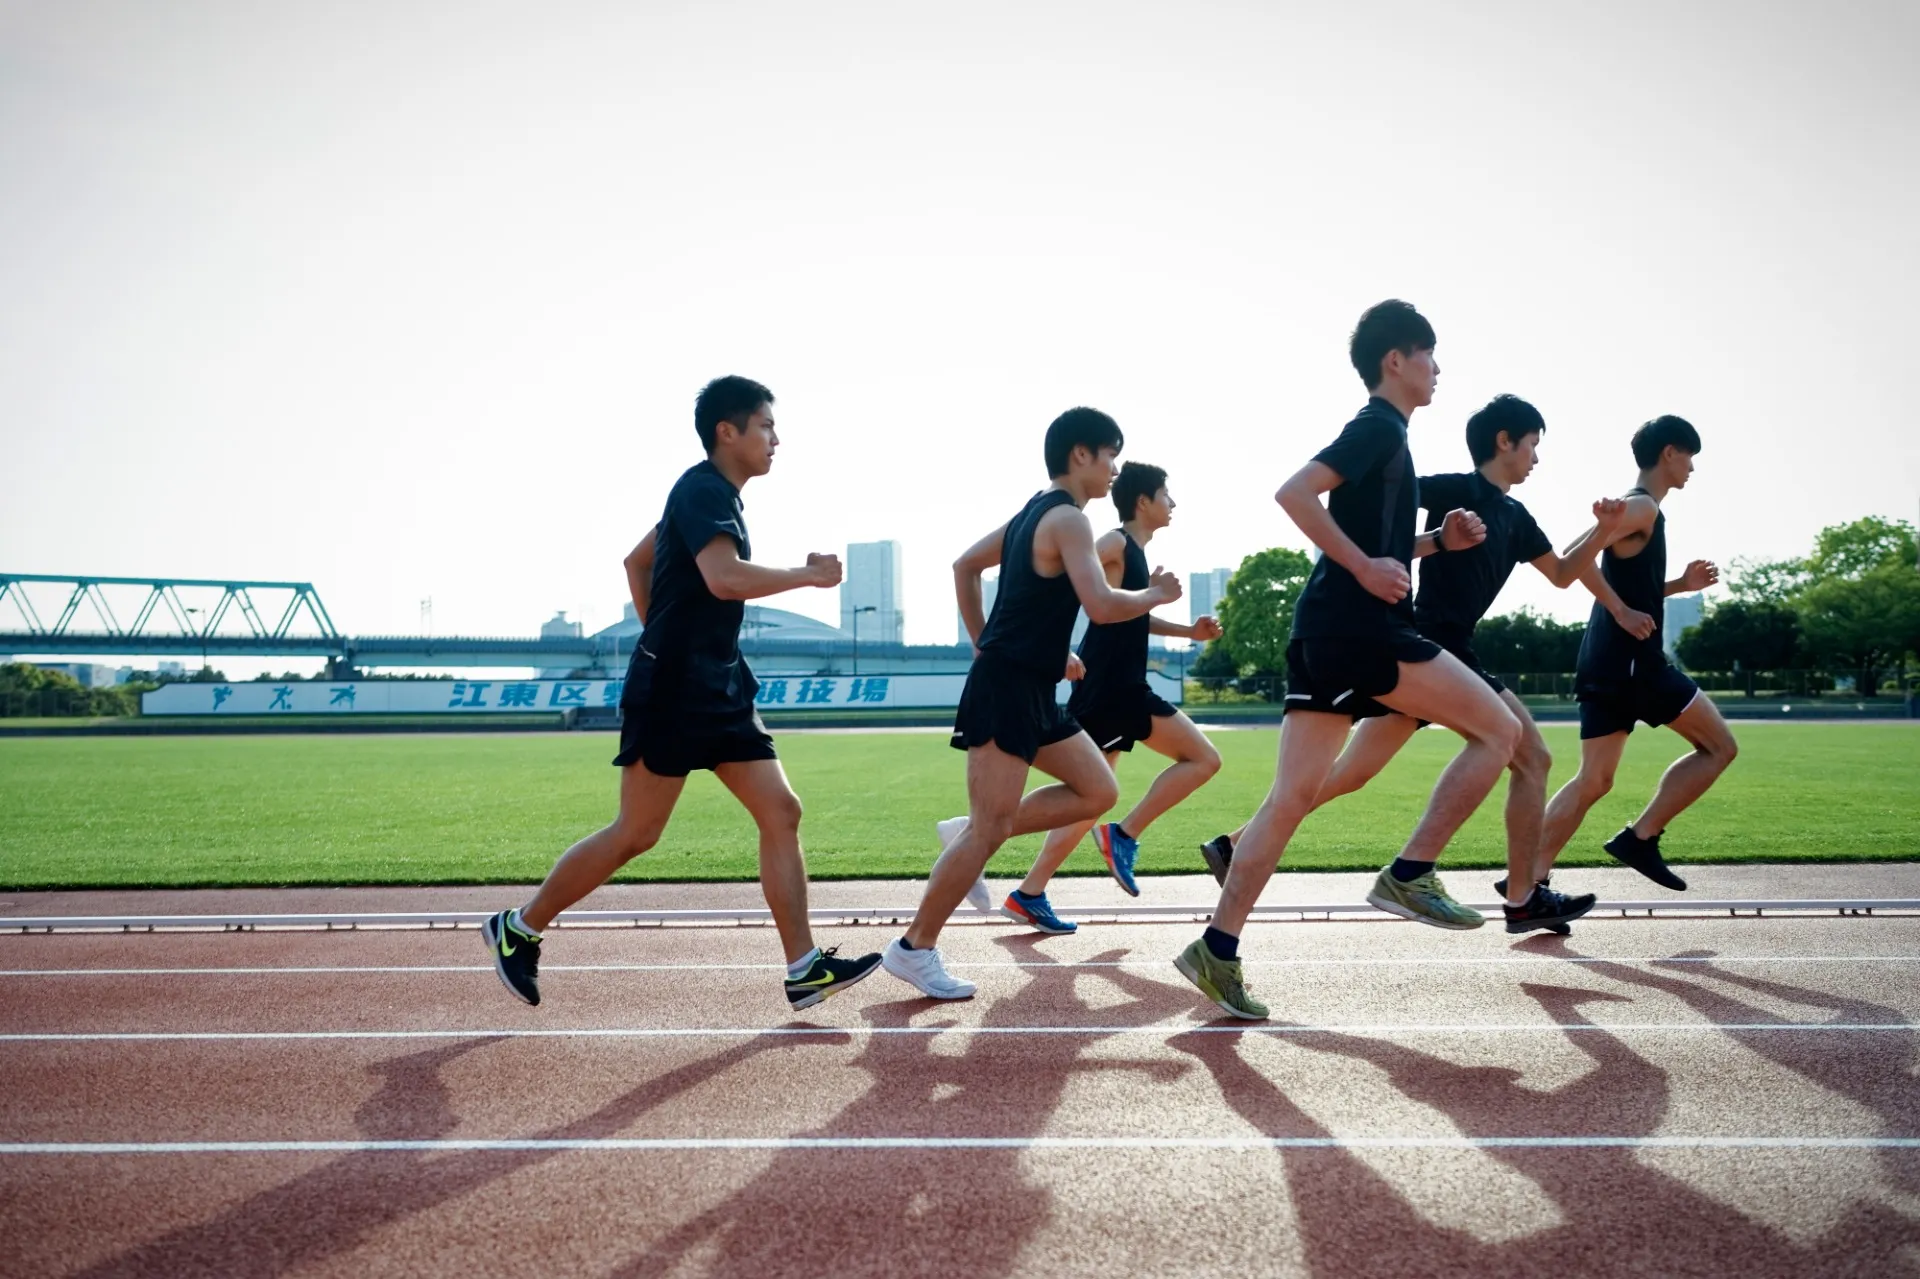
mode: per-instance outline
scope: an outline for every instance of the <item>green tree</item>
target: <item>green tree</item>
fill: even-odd
[[[1473,647],[1484,668],[1491,672],[1570,672],[1575,669],[1579,647],[1585,628],[1583,623],[1560,623],[1524,607],[1514,613],[1482,619],[1474,633]]]
[[[1880,672],[1920,649],[1920,573],[1896,560],[1865,571],[1856,577],[1831,577],[1808,586],[1797,599],[1798,611],[1808,650],[1815,660],[1831,667],[1860,672],[1860,690],[1869,695],[1877,690]]]
[[[1206,644],[1199,656],[1188,668],[1188,675],[1202,679],[1230,679],[1238,675],[1238,664],[1234,659],[1226,640],[1222,637]]]
[[[1742,558],[1734,560],[1728,582],[1729,589],[1733,598],[1742,602],[1790,607],[1792,601],[1810,580],[1806,561],[1797,559],[1773,560],[1750,560]]]
[[[1806,563],[1814,583],[1838,578],[1857,580],[1882,567],[1904,567],[1912,571],[1920,560],[1920,548],[1913,525],[1903,520],[1890,520],[1876,516],[1868,516],[1843,525],[1833,525],[1823,529],[1817,537],[1814,552]]]
[[[1675,649],[1682,663],[1690,669],[1704,671],[1776,671],[1796,668],[1804,658],[1800,621],[1796,610],[1784,603],[1736,599],[1715,605],[1699,624],[1684,629]]]
[[[1218,609],[1226,645],[1241,675],[1283,675],[1295,607],[1312,569],[1312,561],[1301,551],[1273,547],[1246,557],[1230,580]]]

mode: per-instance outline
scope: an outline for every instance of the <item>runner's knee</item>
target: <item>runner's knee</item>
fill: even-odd
[[[1189,761],[1202,771],[1205,777],[1209,779],[1217,774],[1222,766],[1222,759],[1217,749],[1205,742],[1203,751],[1192,757]]]
[[[1542,781],[1549,775],[1553,757],[1544,742],[1536,737],[1523,736],[1513,755],[1509,766],[1516,775]]]
[[[1615,770],[1611,767],[1591,769],[1583,769],[1577,779],[1579,788],[1578,793],[1583,804],[1590,806],[1606,796],[1613,788],[1615,777]]]
[[[1104,813],[1118,802],[1119,795],[1117,781],[1111,773],[1090,781],[1085,787],[1076,788],[1085,798],[1091,811],[1091,815],[1098,815]]]
[[[648,851],[657,845],[664,832],[664,824],[656,821],[644,821],[628,823],[616,823],[612,830],[616,838],[616,850],[622,862],[628,861]]]
[[[784,794],[768,802],[759,815],[760,824],[766,828],[776,830],[797,830],[803,817],[803,807],[798,795],[788,789]]]
[[[980,815],[971,819],[970,830],[977,840],[996,850],[1012,837],[1013,817],[1012,813],[994,813]]]
[[[1511,762],[1522,741],[1522,730],[1518,719],[1502,705],[1497,718],[1490,717],[1486,726],[1478,736],[1482,743],[1500,753],[1504,760]]]

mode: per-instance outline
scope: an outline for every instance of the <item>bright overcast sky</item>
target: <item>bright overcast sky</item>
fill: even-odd
[[[1518,493],[1558,542],[1577,535],[1585,503],[1631,484],[1630,430],[1663,411],[1688,416],[1706,441],[1695,483],[1668,504],[1674,558],[1797,554],[1821,525],[1870,513],[1914,517],[1920,458],[1903,394],[1915,368],[1920,8],[1910,3],[1306,4],[866,4],[0,3],[0,392],[0,570],[311,579],[347,632],[412,632],[430,595],[438,633],[528,634],[557,608],[604,626],[625,598],[620,558],[657,518],[670,483],[699,456],[690,404],[704,379],[737,371],[774,388],[783,447],[774,472],[745,491],[756,559],[777,563],[883,536],[904,543],[908,640],[952,642],[951,558],[1045,483],[1041,432],[1060,409],[1087,402],[1118,417],[1132,457],[1167,466],[1180,513],[1151,556],[1185,575],[1275,544],[1304,546],[1271,494],[1364,401],[1344,346],[1359,311],[1387,295],[1413,300],[1437,325],[1442,382],[1411,434],[1421,470],[1466,469],[1463,419],[1497,391],[1530,397],[1548,417],[1540,471]],[[1587,602],[1522,570],[1499,604],[1580,616]],[[835,594],[816,590],[767,602],[836,619]]]

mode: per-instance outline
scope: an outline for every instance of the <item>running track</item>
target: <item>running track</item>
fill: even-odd
[[[799,1019],[785,1016],[770,929],[561,929],[547,948],[544,1007],[528,1010],[500,989],[472,930],[0,937],[0,1186],[9,1274],[373,1275],[473,1271],[640,1276],[911,1275],[1920,1275],[1920,917],[1591,920],[1567,940],[1448,933],[1397,922],[1257,924],[1249,932],[1250,977],[1276,1018],[1253,1028],[1212,1019],[1168,963],[1196,924],[1105,925],[1042,941],[1007,925],[950,928],[943,948],[982,992],[971,1004],[935,1005],[883,973]],[[824,938],[852,951],[879,947],[889,930],[845,927]]]

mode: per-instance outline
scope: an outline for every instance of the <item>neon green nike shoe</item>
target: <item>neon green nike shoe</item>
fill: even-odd
[[[1394,878],[1389,868],[1383,868],[1367,898],[1368,903],[1386,912],[1442,928],[1454,930],[1470,930],[1483,926],[1486,918],[1478,912],[1457,902],[1448,894],[1436,873],[1430,871],[1410,881],[1402,882]]]
[[[837,957],[837,947],[817,952],[807,971],[798,977],[788,976],[784,981],[790,1008],[796,1010],[810,1007],[867,977],[880,966],[881,954],[872,953],[853,960],[844,960]]]
[[[1213,955],[1203,940],[1195,940],[1174,961],[1174,966],[1217,1006],[1234,1017],[1249,1020],[1265,1020],[1269,1014],[1267,1006],[1252,998],[1242,978],[1242,968],[1239,960],[1222,960]]]

